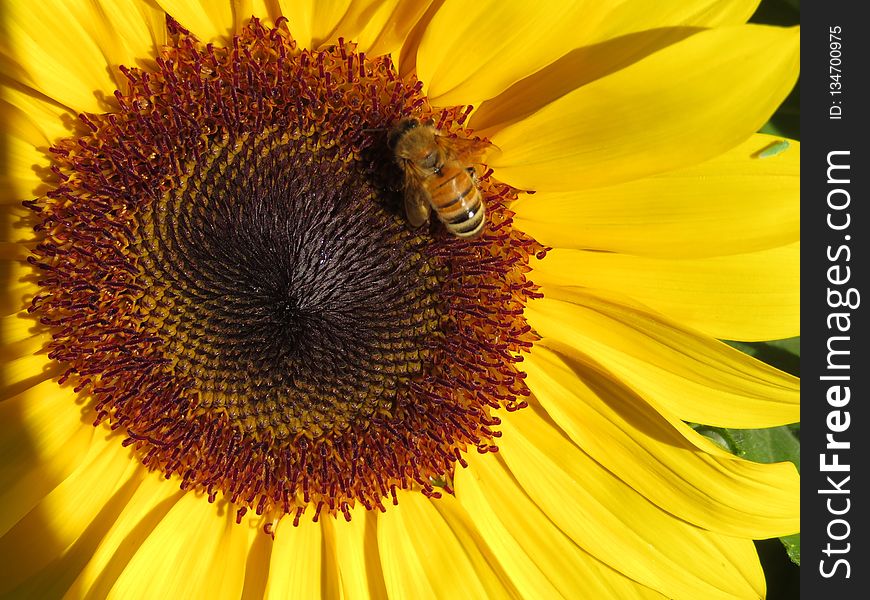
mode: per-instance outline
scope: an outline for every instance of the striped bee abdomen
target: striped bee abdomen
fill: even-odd
[[[442,165],[440,172],[429,180],[427,187],[430,194],[430,202],[440,221],[445,225],[449,232],[459,237],[474,237],[482,230],[485,220],[485,210],[480,192],[468,170],[458,163],[449,164]]]

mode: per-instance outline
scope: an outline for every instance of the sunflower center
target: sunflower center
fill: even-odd
[[[416,488],[431,496],[450,490],[451,473],[467,448],[494,452],[499,409],[520,409],[528,392],[516,364],[537,338],[523,318],[524,303],[540,294],[526,276],[530,254],[542,255],[544,247],[511,226],[513,189],[480,172],[476,182],[487,217],[479,238],[451,236],[437,220],[416,231],[400,212],[402,174],[387,145],[388,131],[404,118],[433,119],[444,136],[468,137],[465,106],[433,110],[413,76],[399,77],[388,57],[369,58],[344,44],[316,52],[298,49],[283,21],[268,29],[255,20],[226,48],[203,45],[171,20],[172,44],[164,49],[153,72],[127,68],[129,91],[116,93],[118,111],[107,115],[80,115],[86,131],[51,148],[57,180],[46,196],[28,204],[37,214],[40,242],[29,261],[39,269],[41,292],[30,307],[53,332],[48,355],[67,367],[60,383],[72,378],[93,407],[96,425],[105,421],[124,432],[143,464],[180,479],[182,488],[205,490],[212,501],[220,494],[239,506],[237,519],[252,508],[270,524],[285,514],[345,513],[356,503],[381,510],[397,489]]]
[[[421,361],[428,357],[428,340],[438,325],[435,303],[439,284],[432,265],[417,249],[423,241],[378,203],[376,192],[356,166],[305,149],[299,138],[272,128],[257,135],[241,135],[230,145],[226,140],[214,141],[209,156],[188,166],[189,175],[143,212],[133,252],[140,257],[141,278],[150,291],[145,310],[178,376],[192,378],[201,409],[224,410],[235,427],[252,434],[280,439],[298,435],[315,438],[363,425],[376,410],[389,411],[399,385],[421,371]]]

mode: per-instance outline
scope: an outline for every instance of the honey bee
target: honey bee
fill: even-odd
[[[467,164],[479,158],[491,144],[485,141],[451,138],[441,135],[431,120],[422,122],[414,118],[405,118],[398,122],[389,135],[388,142],[404,174],[404,207],[407,220],[412,227],[416,228],[426,222],[432,209],[449,232],[461,238],[475,237],[482,231],[485,221],[485,204],[477,186],[474,168]]]

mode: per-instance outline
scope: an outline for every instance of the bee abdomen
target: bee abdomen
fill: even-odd
[[[481,199],[479,190],[472,184],[471,189],[466,193],[464,197],[468,197],[468,201],[462,207],[458,214],[454,213],[450,215],[443,215],[439,212],[439,216],[449,232],[459,237],[473,237],[480,233],[483,228],[485,220],[485,209]]]

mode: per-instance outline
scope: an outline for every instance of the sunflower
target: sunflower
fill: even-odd
[[[769,427],[798,421],[798,381],[718,341],[779,339],[798,334],[798,143],[779,153],[762,152],[778,139],[756,133],[790,90],[798,74],[798,30],[745,24],[757,2],[555,2],[543,8],[522,2],[111,0],[7,3],[3,16],[3,391],[0,397],[0,587],[4,596],[94,598],[295,597],[760,598],[766,588],[753,541],[798,531],[798,476],[791,463],[757,464],[731,455],[697,433],[688,423],[737,428]],[[401,206],[432,177],[444,184],[449,166],[463,184],[448,200],[479,197],[486,214],[482,233],[468,238],[449,233],[479,210],[475,204],[443,225],[436,209],[423,227],[412,227]],[[444,158],[421,181],[392,155],[404,128],[428,133],[426,150]]]

